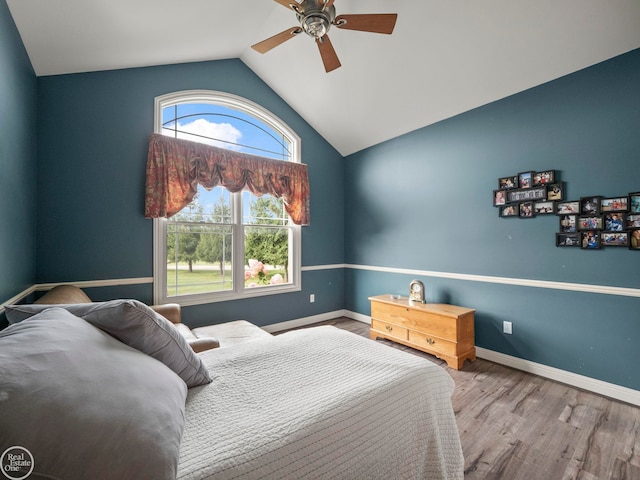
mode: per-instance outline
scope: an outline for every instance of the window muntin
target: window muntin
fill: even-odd
[[[247,191],[232,193],[219,186],[209,191],[198,185],[198,193],[191,204],[169,219],[154,219],[154,301],[159,302],[173,301],[184,305],[300,290],[300,227],[293,224],[286,213],[282,200],[269,195],[258,197]],[[300,141],[293,131],[277,118],[261,107],[244,99],[219,92],[197,91],[167,95],[156,99],[156,132],[177,137],[284,161],[300,161]]]

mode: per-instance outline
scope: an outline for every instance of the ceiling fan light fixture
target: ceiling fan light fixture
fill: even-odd
[[[330,25],[329,19],[325,16],[321,14],[310,14],[302,19],[302,26],[305,32],[309,35],[317,39],[322,37],[326,34],[329,29]]]

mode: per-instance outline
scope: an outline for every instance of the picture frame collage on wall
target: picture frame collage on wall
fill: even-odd
[[[500,218],[532,218],[539,215],[557,215],[559,219],[559,230],[556,234],[556,247],[578,247],[588,250],[593,250],[605,247],[627,247],[631,250],[640,250],[640,191],[615,197],[592,196],[570,201],[564,199],[564,183],[560,181],[555,170],[521,172],[516,175],[498,178],[498,188],[493,191],[493,206],[498,208]]]
[[[556,203],[556,211],[559,218],[559,231],[556,235],[556,247],[579,247],[583,249],[599,249],[603,247],[627,247],[631,250],[640,250],[640,191],[625,196],[609,197],[596,196],[582,197],[576,201],[565,201]]]
[[[564,200],[564,184],[558,180],[555,170],[547,170],[542,172],[526,171],[513,176],[498,178],[498,189],[493,191],[493,205],[499,208],[499,216],[505,218],[532,218],[538,215],[545,215],[554,214],[554,202]]]

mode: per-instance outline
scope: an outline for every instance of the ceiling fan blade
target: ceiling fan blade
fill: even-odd
[[[327,73],[332,71],[340,67],[341,65],[334,48],[327,34],[321,38],[316,40],[325,69]]]
[[[293,0],[274,0],[278,3],[286,7],[295,11],[296,9],[300,7],[300,5],[297,1]]]
[[[292,27],[269,38],[251,46],[256,51],[263,54],[274,48],[278,46],[302,32],[302,29],[299,27]]]
[[[392,34],[397,18],[397,14],[349,14],[345,15],[340,15],[335,18],[334,23],[335,26],[342,29],[355,30],[375,33],[388,34]]]

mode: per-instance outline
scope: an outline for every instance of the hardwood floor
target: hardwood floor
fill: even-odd
[[[640,408],[481,359],[465,363],[460,371],[449,368],[446,363],[428,354],[385,340],[376,340],[393,348],[398,348],[423,357],[444,367],[455,381],[456,387],[452,399],[465,459],[465,479],[552,480],[578,479],[583,480],[640,480]],[[365,337],[369,337],[369,325],[343,317],[319,324],[331,324]]]

